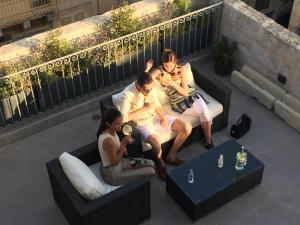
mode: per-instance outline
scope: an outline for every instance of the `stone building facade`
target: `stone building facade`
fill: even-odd
[[[275,21],[281,25],[287,28],[288,28],[290,18],[293,6],[293,0],[243,0],[244,2],[252,7],[258,11],[273,19]]]
[[[0,45],[41,32],[45,31],[75,22],[92,16],[101,14],[116,7],[124,1],[120,0],[21,0],[0,0]],[[127,2],[132,3],[139,0],[130,0]]]
[[[224,8],[222,13],[221,26],[221,34],[227,37],[231,40],[237,43],[238,49],[235,53],[235,62],[237,67],[248,65],[271,80],[279,85],[291,94],[299,98],[300,98],[300,63],[300,37],[294,33],[289,31],[276,23],[271,19],[253,9],[239,0],[225,0]],[[277,81],[280,74],[286,77],[286,82],[284,85]]]

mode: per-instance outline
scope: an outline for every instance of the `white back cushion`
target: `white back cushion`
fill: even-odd
[[[189,86],[195,88],[195,89],[199,89],[199,86],[195,83],[193,74],[191,68],[190,64],[188,63],[187,63],[181,67],[186,71],[187,82]]]
[[[283,102],[287,104],[288,106],[292,108],[296,111],[300,113],[300,99],[296,98],[296,97],[288,93],[286,94],[285,95],[283,99]]]
[[[79,159],[73,156],[66,152],[64,152],[59,158],[59,160],[64,172],[74,187],[85,199],[89,200],[93,200],[105,194],[105,189],[98,179],[86,164]]]
[[[257,72],[257,71],[246,65],[244,65],[241,70],[241,73],[251,80],[263,89],[267,91],[276,98],[278,99],[282,99],[283,98],[286,91],[268,78],[261,74]]]

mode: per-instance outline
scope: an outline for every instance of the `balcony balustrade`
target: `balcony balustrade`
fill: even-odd
[[[165,48],[172,48],[177,54],[178,58],[205,53],[210,44],[219,37],[219,31],[222,7],[223,3],[218,3],[213,5],[147,28],[115,39],[42,64],[13,74],[10,74],[0,77],[0,126],[7,126],[39,112],[47,110],[70,100],[100,89],[106,88],[121,81],[131,78],[144,70],[145,62],[149,59],[154,59],[155,63],[160,63],[160,57],[161,51]]]

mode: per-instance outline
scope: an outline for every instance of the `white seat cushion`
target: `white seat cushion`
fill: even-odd
[[[288,93],[286,94],[285,95],[283,101],[284,103],[290,107],[295,110],[295,111],[300,113],[300,100],[294,96]]]
[[[296,111],[285,103],[280,100],[276,100],[274,106],[274,110],[276,114],[287,122],[290,126],[294,128],[299,132],[300,132],[300,112],[298,112]]]
[[[259,86],[255,84],[248,78],[244,76],[244,75],[237,71],[233,71],[231,75],[231,83],[235,86],[237,87],[242,91],[248,95],[254,97],[256,97],[256,93],[255,92],[258,87],[259,89]]]
[[[164,111],[166,115],[169,115],[174,116],[178,118],[182,118],[184,121],[188,121],[191,123],[192,127],[195,127],[200,125],[200,119],[196,117],[189,116],[185,116],[172,110],[169,102],[169,98],[166,94],[163,88],[159,83],[158,81],[155,81],[155,86],[157,95]],[[202,96],[209,102],[208,107],[212,117],[213,118],[222,113],[223,111],[223,105],[206,93],[195,83],[193,75],[190,64],[188,63],[183,66],[183,67],[186,71],[187,78],[188,84],[189,86],[199,90]],[[168,132],[160,134],[160,139],[161,143],[164,143],[175,137],[175,133],[173,132]],[[151,149],[151,146],[146,146],[146,143],[144,143],[143,150],[144,151]]]
[[[209,102],[208,104],[208,108],[212,117],[213,118],[222,113],[223,112],[223,108],[222,104],[210,96],[201,89],[199,89],[199,91],[204,98]],[[191,116],[187,116],[179,113],[172,110],[171,106],[168,102],[168,104],[164,104],[163,107],[164,112],[168,115],[175,116],[175,117],[183,119],[185,121],[186,121],[190,122],[193,128],[199,126],[200,124],[200,119],[196,117]],[[162,143],[166,142],[175,137],[175,133],[173,132],[169,133],[160,134],[160,139],[161,143]]]
[[[237,71],[233,71],[231,75],[231,83],[237,87],[242,91],[248,95],[254,97],[262,104],[267,108],[269,109],[273,108],[275,97],[265,90],[263,89],[241,73]]]
[[[259,102],[265,106],[266,108],[271,109],[273,108],[275,100],[276,100],[274,96],[272,95],[267,91],[259,87],[258,86],[256,90],[255,88],[255,96],[258,101]]]
[[[199,86],[195,83],[193,74],[191,68],[190,64],[188,63],[187,63],[181,67],[186,71],[186,76],[188,85],[193,88],[198,89],[199,89]]]
[[[246,65],[245,64],[242,68],[241,73],[245,76],[263,89],[264,89],[272,95],[277,99],[282,99],[286,91],[275,83],[261,74],[257,72],[257,71]]]
[[[99,180],[91,170],[86,164],[76,157],[73,156],[66,152],[64,152],[59,158],[59,160],[64,172],[74,187],[80,194],[82,196],[86,199],[89,200],[93,200],[105,194],[106,193],[106,189],[105,188]]]

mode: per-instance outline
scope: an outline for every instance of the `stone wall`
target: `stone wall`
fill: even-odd
[[[225,0],[222,16],[221,25],[221,34],[238,43],[238,49],[235,53],[235,59],[238,67],[246,64],[253,68],[268,78],[280,85],[294,96],[300,97],[300,37],[279,25],[269,18],[239,0]],[[287,77],[287,81],[285,85],[282,85],[276,81],[279,73]]]
[[[289,30],[290,30],[300,35],[300,0],[294,0],[293,8],[291,17],[289,26]]]

